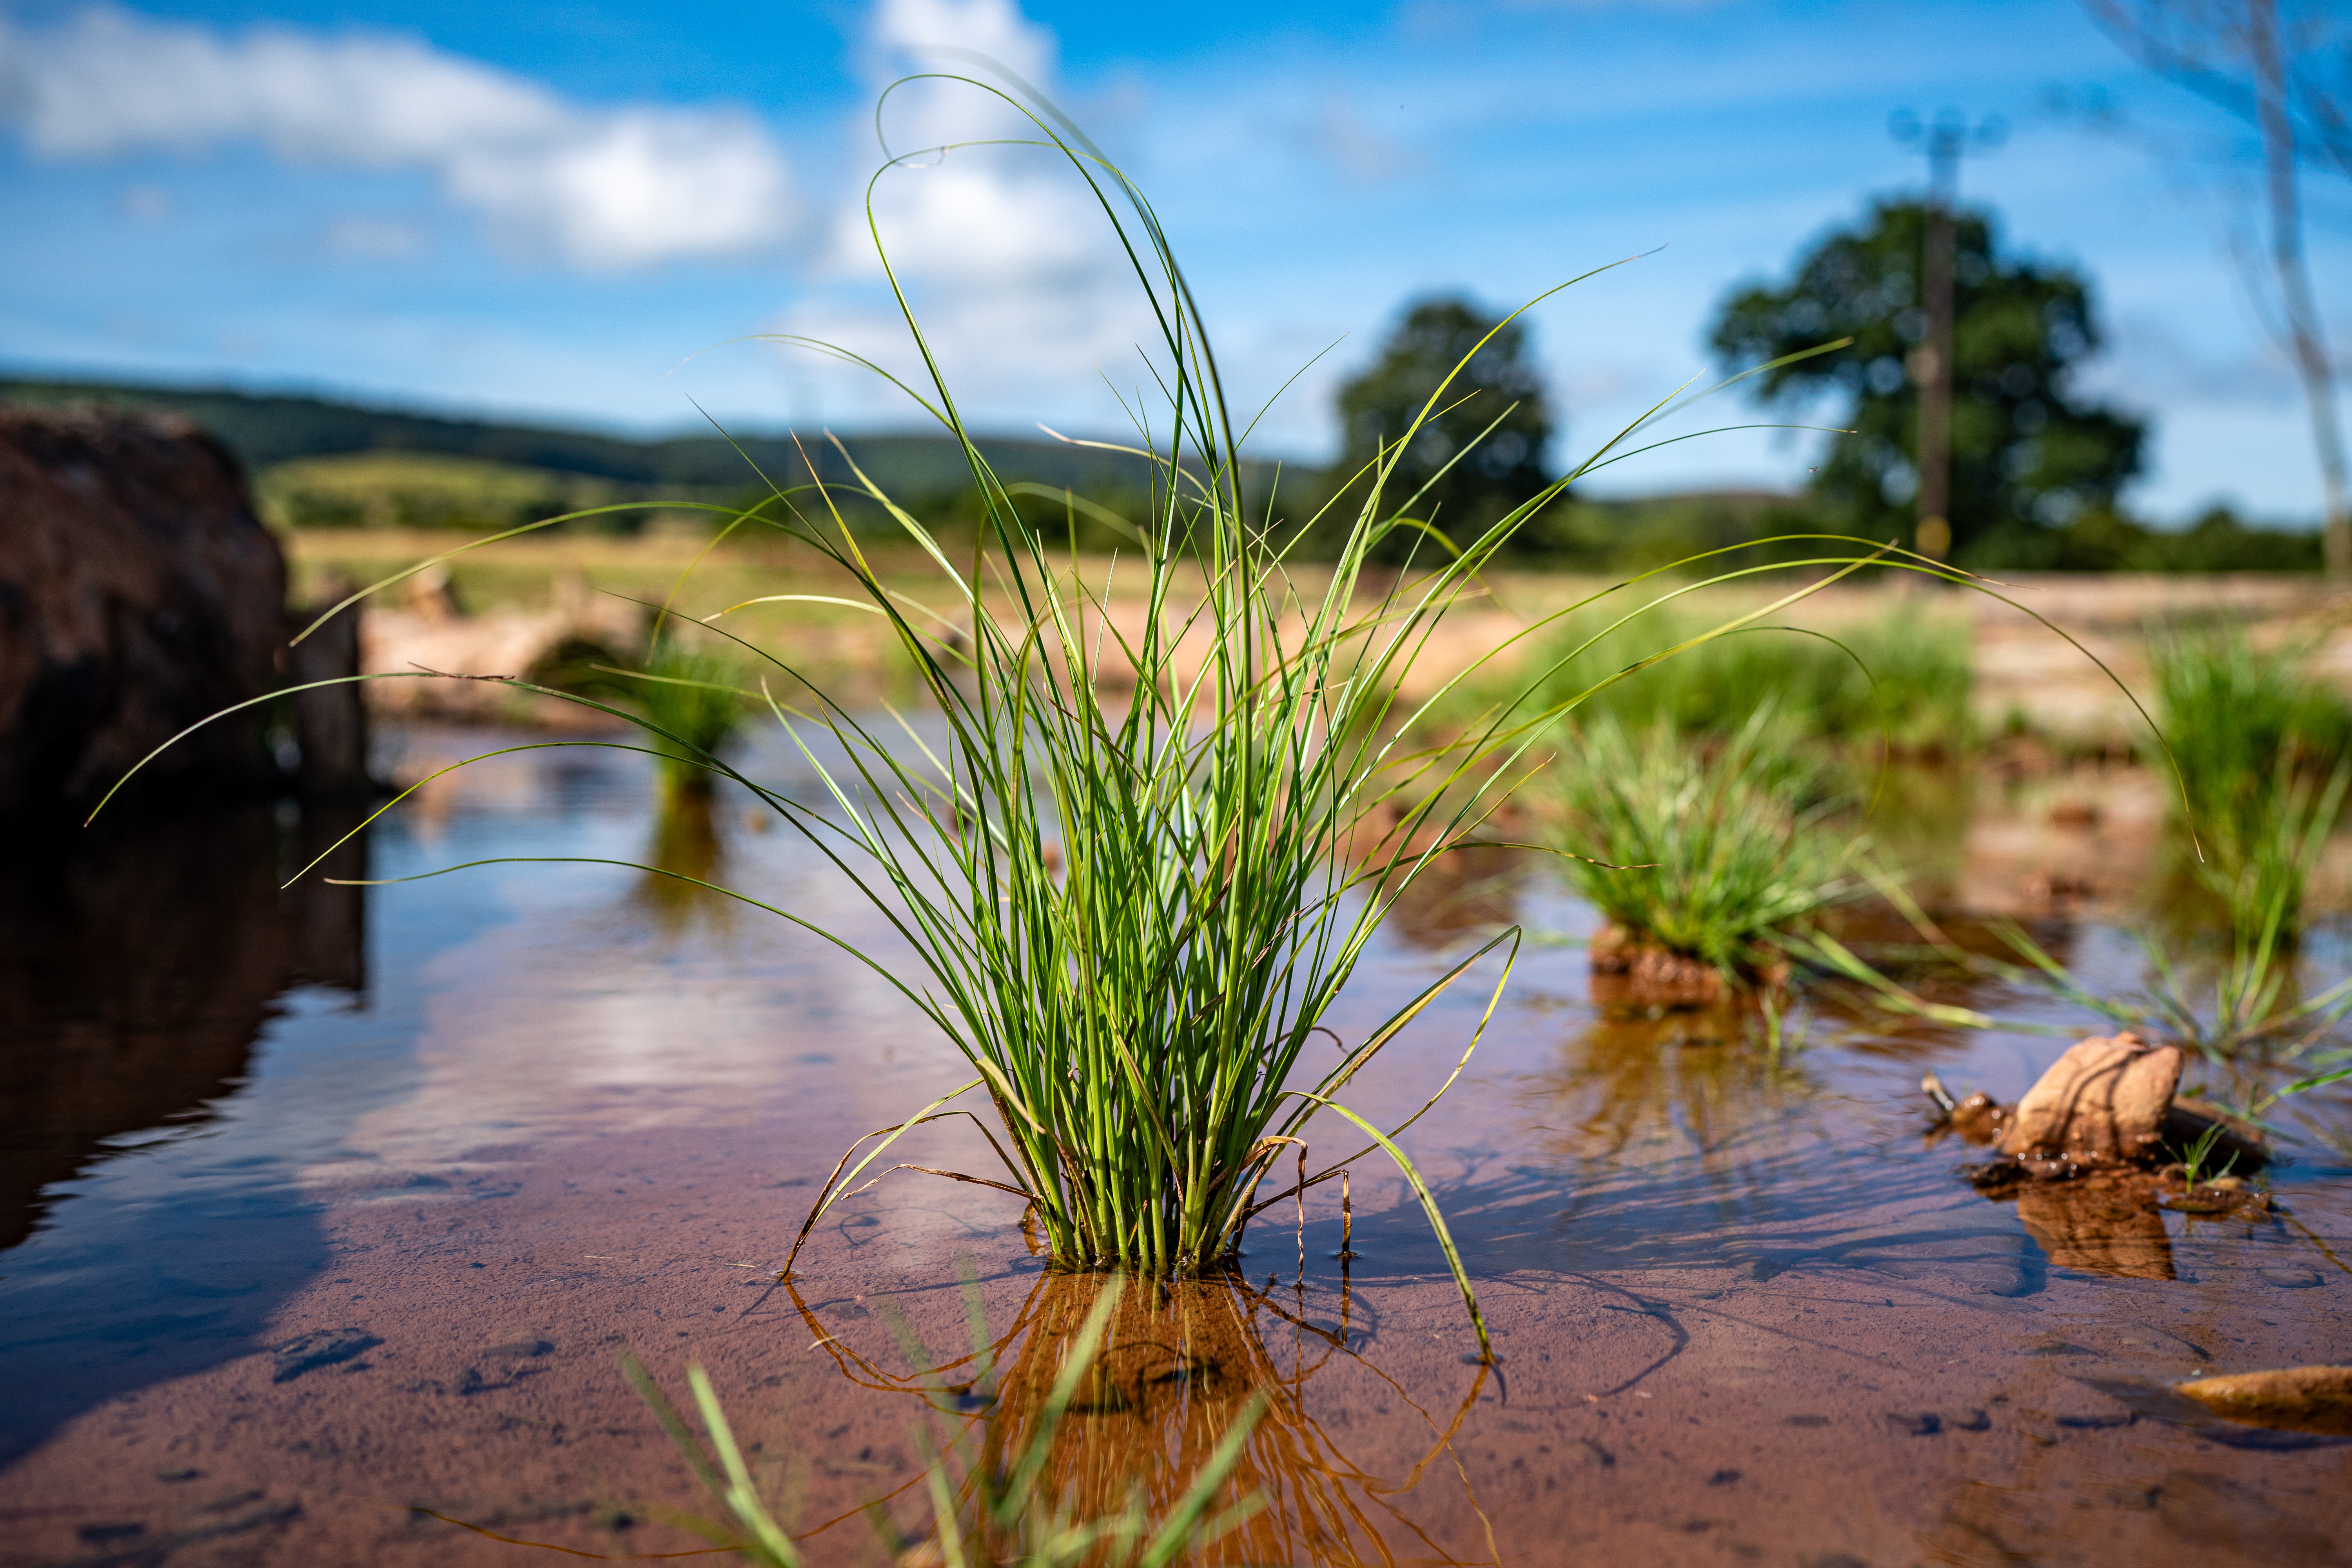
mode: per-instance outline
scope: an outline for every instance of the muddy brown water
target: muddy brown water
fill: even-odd
[[[126,835],[12,879],[5,894],[8,1247],[0,1275],[0,1564],[505,1564],[706,1550],[665,1510],[709,1509],[617,1364],[631,1349],[676,1393],[689,1362],[708,1367],[780,1509],[820,1563],[879,1562],[887,1553],[865,1505],[918,1527],[926,1420],[984,1458],[1019,1451],[1098,1280],[1046,1277],[1000,1195],[901,1174],[829,1217],[788,1289],[773,1275],[814,1187],[845,1143],[959,1082],[958,1060],[877,978],[780,922],[606,866],[499,866],[353,895],[275,894],[278,864],[334,824],[263,814]],[[2318,1135],[2352,1127],[2333,1100],[2273,1181],[2287,1215],[2252,1221],[1986,1201],[1949,1173],[1964,1152],[1921,1137],[1920,1072],[2013,1099],[2067,1042],[1799,1016],[1780,1053],[1721,1016],[1601,1016],[1587,998],[1586,911],[1541,874],[1497,857],[1439,886],[1381,941],[1333,1027],[1360,1034],[1498,917],[1535,931],[1470,1072],[1407,1137],[1469,1258],[1502,1362],[1484,1369],[1423,1217],[1391,1173],[1362,1166],[1352,1261],[1339,1262],[1337,1194],[1309,1205],[1303,1275],[1294,1219],[1261,1221],[1240,1279],[1131,1290],[1045,1473],[1051,1496],[1079,1510],[1178,1494],[1238,1411],[1264,1406],[1231,1484],[1269,1505],[1208,1555],[1220,1563],[2332,1563],[2352,1558],[2352,1444],[2223,1423],[2165,1392],[2189,1375],[2352,1360],[2352,1160]],[[485,765],[374,830],[364,855],[376,877],[497,855],[645,857],[704,868],[892,954],[880,922],[788,834],[751,832],[724,802],[708,831],[653,825],[640,771],[605,753],[542,752]],[[1401,1118],[1452,1066],[1493,973],[1433,1008],[1362,1085],[1360,1110]],[[2052,931],[2081,968],[2118,987],[2137,973],[2122,934],[2093,920]],[[962,1269],[974,1275],[993,1375],[971,1388],[970,1341]],[[978,1139],[942,1130],[920,1157],[977,1169]],[[404,739],[412,770],[457,742],[423,730]],[[1978,994],[1976,1004],[2049,1018],[2030,998]]]

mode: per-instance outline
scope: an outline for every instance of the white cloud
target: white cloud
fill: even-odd
[[[915,81],[891,93],[882,121],[890,153],[908,160],[883,174],[873,192],[873,221],[954,392],[993,426],[1076,416],[1104,426],[1097,369],[1126,384],[1142,375],[1134,350],[1154,335],[1145,300],[1097,201],[1062,156],[1052,149],[971,145],[993,137],[1039,137],[1037,128],[992,94],[961,81]],[[1008,0],[880,0],[867,39],[867,71],[877,91],[910,73],[936,71],[1001,82],[991,62],[1042,91],[1054,90],[1055,39]],[[912,370],[904,322],[870,288],[881,275],[859,177],[835,220],[825,270],[832,282],[787,315],[783,330],[832,342],[885,363]]]
[[[782,238],[793,218],[793,186],[782,153],[758,122],[736,110],[644,106],[600,109],[569,103],[541,83],[396,36],[362,32],[333,37],[269,26],[230,37],[205,26],[158,20],[117,7],[94,7],[47,31],[19,31],[0,16],[0,117],[15,121],[36,154],[92,160],[148,150],[197,153],[227,142],[257,142],[288,162],[430,170],[451,199],[481,213],[503,239],[600,269],[759,250]]]

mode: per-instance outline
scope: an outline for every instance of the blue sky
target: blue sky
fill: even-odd
[[[1271,456],[1325,456],[1332,382],[1368,356],[1404,298],[1441,287],[1513,305],[1598,264],[1650,252],[1538,308],[1532,320],[1574,454],[1707,365],[1704,325],[1727,288],[1783,270],[1808,239],[1922,174],[1885,129],[1895,109],[2004,113],[2014,134],[1963,175],[2019,247],[2084,268],[2096,284],[2112,344],[2085,382],[2154,420],[2153,468],[2133,501],[2176,520],[2217,498],[2289,521],[2316,516],[2317,478],[2297,388],[2228,258],[2230,122],[2135,69],[2069,0],[1970,0],[1970,4],[1565,3],[1128,6],[991,0],[667,6],[646,4],[13,5],[0,7],[0,363],[18,368],[278,387],[649,431],[713,416],[746,427],[904,426],[912,413],[861,376],[743,336],[806,331],[907,363],[862,228],[877,90],[945,46],[979,50],[1048,87],[1151,195],[1197,285],[1241,402],[1255,402],[1336,342],[1268,415],[1256,443]],[[1069,179],[1033,154],[964,151],[878,186],[877,215],[974,421],[999,429],[1111,430],[1139,379],[1137,301]],[[1610,470],[1617,490],[1801,483],[1811,440],[1749,432],[1688,442]],[[1002,120],[971,90],[927,85],[892,100],[893,142],[911,147],[987,133]],[[2314,271],[2338,343],[2352,343],[2352,198],[2315,185]],[[2168,161],[2051,113],[2049,89],[2096,88],[2168,142],[2215,156]],[[1714,418],[1755,417],[1726,399]]]

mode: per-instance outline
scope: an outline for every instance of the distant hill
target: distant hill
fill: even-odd
[[[78,404],[163,410],[182,415],[218,437],[257,474],[291,460],[368,452],[411,452],[467,458],[610,481],[639,490],[740,491],[760,483],[753,466],[777,479],[806,479],[797,447],[788,437],[769,433],[738,435],[734,444],[714,434],[646,441],[541,426],[432,416],[312,396],[32,379],[0,379],[0,402],[52,405]],[[1139,458],[1045,441],[982,437],[977,445],[1003,478],[1097,493],[1143,489],[1147,468]],[[892,494],[925,500],[969,487],[963,458],[951,438],[926,434],[873,434],[842,438],[855,461]],[[848,470],[828,443],[812,439],[807,445],[826,480],[847,479]],[[1261,493],[1275,466],[1255,463],[1247,479]]]
[[[399,526],[506,527],[561,511],[613,502],[730,500],[759,488],[762,472],[781,483],[805,482],[801,451],[790,437],[772,431],[643,440],[546,426],[425,414],[310,395],[0,376],[0,403],[133,407],[178,413],[220,437],[250,469],[265,515],[278,527]],[[1519,559],[1586,571],[1649,567],[1757,536],[1795,499],[1757,491],[1717,491],[1612,500],[1570,495],[1534,521],[1515,548]],[[842,438],[852,458],[888,493],[933,522],[971,517],[969,472],[952,440],[930,434],[865,434]],[[1149,472],[1141,458],[1042,440],[982,437],[978,445],[1003,479],[1071,489],[1130,514]],[[1295,519],[1322,494],[1323,475],[1304,466],[1288,468],[1282,489]],[[848,466],[827,441],[811,440],[807,448],[827,482],[849,482]],[[1278,469],[1271,461],[1245,465],[1244,494],[1260,508]],[[611,525],[635,528],[635,514]]]

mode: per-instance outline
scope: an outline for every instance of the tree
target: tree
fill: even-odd
[[[1551,419],[1523,321],[1504,325],[1455,378],[1388,477],[1382,504],[1429,523],[1465,543],[1549,483],[1546,461]],[[1406,431],[1446,378],[1501,319],[1461,295],[1426,297],[1411,304],[1372,366],[1342,384],[1336,400],[1345,443],[1332,477],[1338,484],[1367,482],[1355,478]],[[1394,554],[1430,547],[1414,533],[1391,535]]]
[[[2100,344],[2089,285],[2071,270],[2000,253],[1992,218],[1980,210],[1960,208],[1952,215],[1955,242],[1949,514],[1954,560],[1960,564],[2041,565],[2052,552],[2051,531],[2093,510],[2112,508],[2118,489],[2140,469],[2141,423],[2076,395],[2071,372]],[[1725,300],[1711,332],[1711,346],[1729,369],[1744,369],[1850,335],[1852,346],[1768,372],[1755,384],[1766,401],[1800,405],[1835,395],[1847,403],[1811,489],[1822,523],[1871,538],[1909,539],[1918,393],[1905,367],[1927,326],[1915,297],[1927,213],[1920,202],[1881,201],[1859,228],[1830,233],[1801,258],[1787,286],[1746,285]]]
[[[2084,0],[2087,10],[2135,59],[2161,77],[2189,88],[2251,123],[2260,135],[2269,235],[2269,259],[2279,320],[2274,330],[2301,377],[2324,485],[2326,564],[2333,576],[2352,575],[2352,486],[2336,404],[2335,374],[2305,258],[2300,173],[2305,163],[2352,176],[2352,43],[2340,5],[2291,4],[2284,20],[2278,0]]]

